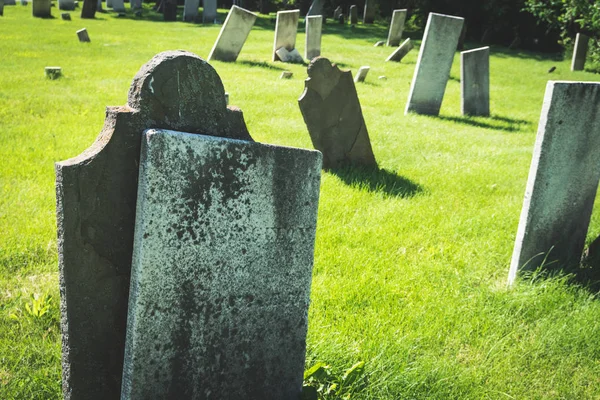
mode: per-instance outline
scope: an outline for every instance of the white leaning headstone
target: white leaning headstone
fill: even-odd
[[[489,78],[489,47],[483,47],[477,49],[461,52],[461,111],[463,115],[482,116],[490,116],[490,111],[489,88],[490,85]]]
[[[534,270],[543,265],[547,268],[561,268],[580,262],[600,177],[600,164],[597,159],[600,149],[600,83],[590,82],[574,82],[548,81],[531,164],[508,279],[509,284],[513,283],[520,269]]]
[[[577,33],[572,58],[571,71],[578,71],[583,70],[585,65],[589,41],[589,37],[583,34]]]
[[[190,22],[192,22],[196,20],[198,16],[198,12],[200,3],[200,0],[185,0],[184,5],[183,17],[183,21]]]
[[[388,34],[387,42],[387,46],[398,46],[400,43],[405,23],[407,13],[407,9],[400,9],[398,10],[394,10],[393,13]]]
[[[272,61],[279,61],[280,59],[277,55],[277,50],[283,47],[290,53],[295,47],[297,28],[299,17],[299,10],[290,10],[288,11],[281,11],[277,12],[277,16],[273,49]]]
[[[411,85],[405,113],[414,112],[419,114],[438,115],[440,110],[445,90],[464,21],[461,17],[430,13],[428,19],[414,74]]]
[[[318,16],[307,16],[305,20],[306,25],[305,46],[305,58],[309,60],[320,55],[321,51],[322,18],[319,14]]]
[[[370,67],[368,66],[364,66],[360,67],[355,76],[354,81],[355,83],[364,82],[368,73],[370,69]]]
[[[414,47],[410,38],[408,38],[384,61],[395,61],[400,62],[413,48]]]
[[[249,11],[234,5],[230,10],[222,27],[218,37],[208,57],[208,61],[214,60],[227,61],[236,61],[239,54],[255,22],[257,15]]]
[[[203,0],[203,5],[202,22],[205,23],[214,23],[217,17],[217,1],[215,0]]]

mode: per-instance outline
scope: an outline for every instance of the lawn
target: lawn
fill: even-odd
[[[460,115],[459,54],[455,59],[439,118],[403,114],[418,52],[414,49],[401,64],[383,62],[393,49],[372,45],[387,38],[387,25],[343,27],[330,21],[323,28],[322,55],[355,73],[363,64],[371,67],[366,83],[356,85],[379,170],[368,174],[354,169],[323,173],[308,331],[307,369],[320,361],[328,366],[334,380],[358,362],[364,362],[363,374],[343,391],[354,399],[455,398],[527,399],[600,398],[600,303],[595,292],[562,274],[549,278],[534,275],[507,289],[506,282],[546,81],[551,80],[598,80],[595,74],[570,71],[567,57],[491,47],[491,118],[465,118]],[[54,19],[31,18],[31,6],[6,6],[0,21],[0,332],[0,399],[55,399],[61,397],[59,307],[53,162],[73,157],[90,145],[101,129],[106,105],[125,105],[128,89],[137,70],[158,52],[182,48],[207,58],[221,26],[163,22],[147,8],[144,19],[118,18],[115,13],[98,13],[96,20],[81,20],[77,10],[70,21],[62,21],[58,8],[53,8]],[[242,108],[251,135],[259,142],[312,148],[297,102],[305,84],[306,66],[271,63],[274,17],[260,16],[236,63],[213,62],[234,105]],[[44,78],[44,66],[62,66],[64,77],[54,81]],[[588,242],[600,234],[600,212],[593,213]],[[75,31],[87,27],[92,43],[79,43]],[[297,43],[301,54],[304,50],[304,28],[301,22]],[[294,72],[291,80],[278,79],[284,69]],[[227,10],[219,10],[222,21]]]

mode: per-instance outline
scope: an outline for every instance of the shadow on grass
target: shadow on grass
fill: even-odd
[[[455,122],[476,127],[495,130],[500,130],[510,132],[520,131],[522,127],[531,125],[531,122],[524,120],[495,115],[488,117],[451,116],[438,115],[436,118],[443,120]]]
[[[282,71],[286,70],[286,68],[271,64],[271,63],[263,61],[243,60],[239,61],[236,61],[236,64],[247,65],[245,66],[253,67],[257,67],[269,69]]]
[[[341,179],[347,185],[372,192],[380,192],[387,196],[405,198],[412,197],[423,191],[421,186],[404,177],[398,175],[385,169],[377,167],[369,167],[348,165],[342,167],[326,170],[332,173]]]
[[[600,292],[600,235],[589,246],[584,253],[581,263],[578,264],[565,269],[565,272],[572,274],[574,282],[584,287],[594,294]]]

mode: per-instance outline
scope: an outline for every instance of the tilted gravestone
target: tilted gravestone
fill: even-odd
[[[571,71],[579,71],[583,70],[585,65],[588,47],[589,41],[589,37],[583,34],[577,33],[573,53],[571,67]]]
[[[370,69],[370,67],[368,66],[364,66],[360,67],[355,76],[354,81],[356,83],[364,82],[368,73]]]
[[[413,48],[414,47],[410,38],[408,38],[389,56],[388,57],[385,61],[393,61],[400,62]]]
[[[187,52],[174,51],[159,54],[142,67],[133,80],[126,107],[107,107],[104,126],[95,143],[79,156],[56,164],[59,273],[61,300],[61,326],[63,337],[63,392],[66,399],[115,399],[120,397],[125,341],[125,334],[133,244],[141,140],[143,131],[150,128],[169,129],[251,141],[240,110],[225,106],[224,89],[213,68],[199,57]]]
[[[75,1],[73,0],[58,0],[58,6],[60,10],[64,10],[71,11],[75,9]]]
[[[461,52],[461,110],[463,115],[482,116],[490,116],[490,111],[489,88],[490,85],[489,78],[489,47],[484,47],[467,51]]]
[[[234,5],[230,10],[222,27],[218,37],[208,57],[208,61],[214,60],[227,61],[231,62],[236,60],[256,20],[257,15],[249,11]]]
[[[295,47],[297,28],[299,17],[299,10],[290,10],[288,11],[281,11],[277,12],[277,16],[273,49],[272,61],[280,61],[280,57],[276,54],[277,50],[283,47],[290,53]]]
[[[366,166],[376,166],[376,164],[355,86],[350,71],[341,71],[326,58],[318,57],[311,61],[308,67],[308,77],[305,82],[305,89],[298,101],[314,147],[323,153],[323,168],[330,169],[340,167],[346,164],[354,164]]]
[[[356,25],[358,22],[357,6],[355,5],[351,5],[349,11],[349,23],[352,25]]]
[[[597,159],[600,148],[600,83],[548,81],[547,85],[528,179],[509,274],[509,284],[513,283],[520,269],[534,270],[543,265],[546,269],[567,267],[580,262],[600,177],[600,164]]]
[[[88,33],[86,28],[79,29],[81,30],[76,31],[76,33],[80,42],[90,42],[89,34]]]
[[[321,44],[322,24],[323,18],[319,15],[317,16],[307,16],[305,20],[306,25],[305,46],[305,58],[309,60],[320,55],[321,51]]]
[[[464,18],[434,13],[430,13],[428,19],[414,74],[411,85],[405,113],[414,112],[419,114],[438,115],[440,110],[458,41],[464,22]]]
[[[95,18],[95,15],[96,11],[102,11],[102,4],[101,0],[84,0],[81,12],[81,18],[86,19],[91,19]]]
[[[387,46],[398,46],[400,43],[405,23],[407,13],[407,9],[400,9],[398,10],[394,10],[393,13],[388,34],[387,42]]]
[[[376,8],[377,2],[374,0],[365,0],[364,10],[363,15],[363,24],[371,24],[374,22],[376,13]]]
[[[51,16],[51,1],[49,0],[33,0],[32,3],[32,14],[34,17],[45,18],[50,18]]]
[[[317,152],[165,130],[149,130],[143,135],[123,383],[122,399],[299,399],[302,387],[306,345],[307,322],[319,189],[321,155]],[[220,104],[223,99],[222,92],[217,98]]]
[[[217,1],[215,0],[203,0],[203,5],[202,22],[205,23],[214,23],[217,17]]]
[[[199,10],[200,0],[185,0],[184,5],[183,17],[183,21],[189,22],[193,22],[197,19],[199,14]]]
[[[343,15],[343,12],[341,6],[338,6],[334,11],[333,18],[334,20],[338,20],[341,15]]]

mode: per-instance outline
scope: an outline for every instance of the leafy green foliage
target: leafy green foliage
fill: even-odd
[[[361,361],[354,364],[341,375],[337,375],[332,372],[332,367],[320,362],[316,364],[304,372],[303,400],[324,400],[351,399],[353,394],[364,389],[366,382],[366,378],[364,374],[364,367],[365,363]]]

